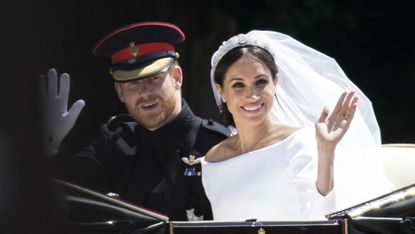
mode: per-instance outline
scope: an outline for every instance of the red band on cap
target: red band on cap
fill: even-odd
[[[116,52],[111,56],[112,64],[114,64],[133,58],[137,58],[150,54],[163,51],[175,51],[174,47],[171,44],[163,42],[153,42],[149,43],[144,43],[137,45],[134,46],[137,48],[133,48],[133,46],[128,47]]]

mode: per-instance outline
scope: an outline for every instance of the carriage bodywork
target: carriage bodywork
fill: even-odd
[[[197,233],[204,234],[211,233],[230,234],[234,233],[243,234],[300,233],[348,233],[353,234],[376,233],[415,233],[415,145],[395,145],[384,146],[397,154],[395,158],[383,159],[387,176],[395,186],[400,188],[382,196],[327,215],[328,221],[286,222],[263,222],[255,220],[249,220],[238,222],[223,222],[209,221],[187,222],[170,220],[167,216],[130,204],[119,199],[106,195],[66,182],[58,180],[53,181],[64,200],[65,214],[63,225],[72,233],[145,233],[168,234],[193,234]]]

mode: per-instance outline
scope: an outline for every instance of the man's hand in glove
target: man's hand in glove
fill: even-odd
[[[56,70],[52,68],[48,71],[47,76],[41,75],[39,84],[41,99],[41,103],[43,108],[44,138],[43,136],[44,144],[44,149],[46,154],[57,154],[62,141],[72,128],[85,104],[83,100],[77,100],[72,106],[69,111],[67,109],[70,86],[70,76],[66,73],[61,74],[59,78]]]

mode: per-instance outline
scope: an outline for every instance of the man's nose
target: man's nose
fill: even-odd
[[[152,93],[154,89],[153,85],[146,79],[147,80],[142,80],[140,83],[140,87],[139,91],[141,95],[142,94]]]

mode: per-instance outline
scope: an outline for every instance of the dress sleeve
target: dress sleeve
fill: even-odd
[[[316,187],[317,173],[317,163],[318,157],[316,140],[314,130],[310,130],[309,133],[299,137],[298,142],[297,149],[295,153],[288,163],[287,170],[291,176],[298,198],[304,220],[326,220],[325,215],[335,211],[335,203],[336,193],[335,189],[325,196],[321,195]]]

